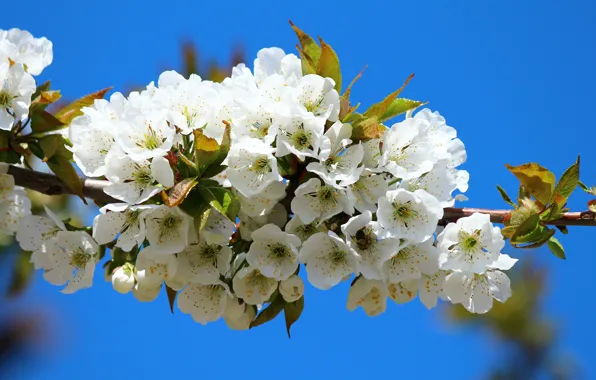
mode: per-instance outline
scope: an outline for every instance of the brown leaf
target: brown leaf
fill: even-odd
[[[176,184],[166,193],[165,189],[161,194],[163,202],[168,206],[173,207],[180,205],[184,200],[187,196],[190,191],[198,184],[198,180],[195,176],[195,178],[187,178],[180,182]]]
[[[82,108],[87,107],[93,105],[95,100],[99,99],[103,99],[106,93],[110,91],[113,87],[109,87],[93,93],[87,95],[60,109],[55,115],[61,121],[68,126],[74,118],[83,114]]]

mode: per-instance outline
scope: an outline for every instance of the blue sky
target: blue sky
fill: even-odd
[[[513,194],[517,183],[503,165],[537,161],[559,175],[582,153],[582,180],[596,185],[596,151],[593,140],[593,108],[596,104],[596,4],[589,1],[420,1],[287,3],[276,1],[245,2],[81,1],[42,2],[29,0],[20,2],[20,17],[3,17],[0,28],[18,27],[54,41],[55,62],[43,74],[68,97],[75,97],[112,85],[118,90],[156,80],[161,68],[179,66],[179,41],[184,37],[195,40],[203,56],[227,61],[232,45],[243,43],[250,62],[260,47],[279,46],[293,53],[296,39],[287,22],[289,18],[312,35],[321,35],[339,54],[346,84],[366,63],[369,67],[351,95],[366,107],[397,88],[410,73],[417,74],[403,95],[429,101],[429,108],[440,111],[457,130],[469,151],[465,167],[471,174],[468,207],[505,208],[494,186],[498,183]],[[16,379],[100,379],[109,374],[145,378],[207,376],[255,378],[265,375],[291,379],[310,378],[443,377],[477,378],[497,359],[494,342],[485,334],[448,325],[437,310],[427,311],[417,302],[398,306],[391,303],[386,314],[370,319],[360,311],[349,313],[345,307],[348,283],[326,292],[307,289],[305,313],[293,329],[293,339],[287,340],[282,320],[248,332],[230,332],[222,322],[203,327],[180,313],[170,315],[165,296],[150,304],[140,304],[130,295],[116,294],[97,271],[94,288],[68,296],[42,281],[39,275],[28,295],[10,310],[37,304],[49,313],[55,330],[50,350],[41,361],[22,369]],[[569,235],[560,238],[567,251],[568,261],[558,261],[543,248],[533,253],[505,248],[507,252],[521,259],[531,253],[551,269],[545,308],[562,329],[562,353],[574,354],[588,378],[596,378],[594,296],[596,277],[585,268],[596,268],[592,229],[572,228]],[[574,209],[584,209],[588,198],[578,192],[570,203]]]

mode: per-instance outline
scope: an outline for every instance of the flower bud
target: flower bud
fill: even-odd
[[[117,268],[111,276],[111,280],[114,290],[122,294],[125,294],[129,292],[133,289],[135,283],[135,279],[133,274],[134,268],[131,263],[127,263],[122,266]]]
[[[223,315],[226,320],[237,320],[242,317],[244,313],[246,308],[246,304],[242,301],[237,298],[238,297],[232,296],[234,297],[229,297],[226,304],[226,308]]]
[[[160,292],[161,288],[161,284],[157,285],[148,284],[142,285],[137,283],[132,290],[134,297],[140,302],[151,302],[156,299]]]
[[[304,284],[301,278],[296,275],[292,275],[287,279],[280,282],[279,287],[279,291],[283,298],[287,302],[293,302],[299,299],[303,296],[304,292]]]

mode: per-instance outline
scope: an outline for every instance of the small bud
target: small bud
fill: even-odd
[[[287,302],[293,302],[299,299],[303,296],[304,292],[304,284],[301,278],[296,275],[292,275],[287,279],[280,282],[279,287],[279,291],[283,298]]]
[[[132,290],[135,284],[135,279],[133,274],[134,268],[131,263],[127,263],[122,266],[116,269],[111,277],[111,280],[114,290],[122,294],[126,294]]]
[[[137,283],[132,290],[134,297],[140,302],[151,302],[156,299],[160,292],[161,288],[161,283],[157,285],[148,284],[142,285]]]
[[[229,296],[226,304],[226,308],[223,315],[226,320],[237,320],[241,318],[244,314],[246,308],[246,304],[241,300],[234,296],[230,298]]]

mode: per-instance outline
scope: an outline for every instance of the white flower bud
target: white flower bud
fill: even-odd
[[[301,278],[296,275],[292,275],[286,280],[280,282],[279,287],[279,291],[283,298],[287,302],[292,302],[296,301],[302,297],[304,293],[304,284]]]
[[[111,276],[111,280],[114,290],[122,294],[125,294],[129,292],[133,289],[135,283],[135,279],[133,274],[134,268],[131,263],[127,263],[122,266],[117,268]]]
[[[226,304],[226,308],[223,315],[226,320],[237,320],[242,317],[244,313],[246,308],[246,304],[242,301],[240,301],[237,297],[233,296],[228,298],[228,300]]]
[[[157,285],[149,284],[142,285],[137,283],[132,290],[134,297],[140,302],[151,302],[156,299],[160,292],[161,288],[161,284]]]

